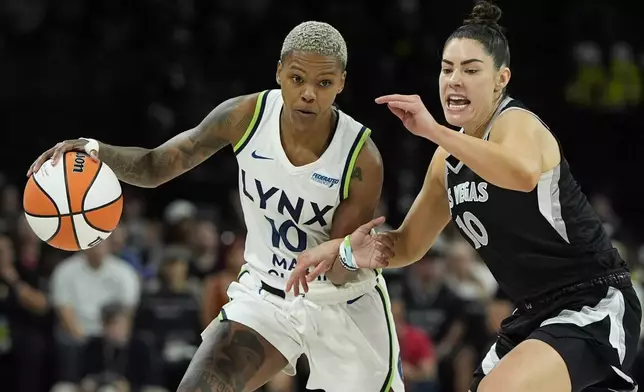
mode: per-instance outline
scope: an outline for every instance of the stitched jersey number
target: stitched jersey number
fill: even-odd
[[[457,216],[455,220],[461,230],[472,242],[475,248],[478,249],[482,246],[488,245],[489,239],[488,234],[485,228],[478,218],[473,214],[467,211],[460,216]]]

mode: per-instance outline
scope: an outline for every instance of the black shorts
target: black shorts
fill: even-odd
[[[629,374],[637,350],[642,312],[639,300],[633,288],[629,272],[621,272],[568,287],[520,305],[511,316],[503,321],[497,338],[475,373],[469,391],[476,392],[480,382],[507,353],[523,341],[529,339],[541,340],[555,349],[565,361],[570,375],[573,392],[614,390],[623,391],[637,391],[635,383]]]

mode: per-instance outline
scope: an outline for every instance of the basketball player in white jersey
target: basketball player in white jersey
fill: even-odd
[[[254,391],[281,371],[294,375],[296,361],[304,353],[308,358],[311,372],[307,387],[328,392],[404,390],[399,364],[399,349],[384,279],[376,269],[382,260],[364,253],[373,250],[373,238],[367,233],[384,219],[372,220],[381,193],[383,170],[380,154],[369,136],[369,129],[332,105],[343,88],[346,75],[347,51],[344,39],[336,29],[326,23],[306,22],[295,27],[284,40],[276,75],[280,90],[271,90],[231,99],[219,105],[196,127],[176,136],[157,148],[116,147],[90,139],[69,140],[58,144],[43,154],[32,166],[28,174],[37,171],[50,156],[57,162],[66,150],[83,150],[110,166],[121,181],[141,187],[156,187],[191,169],[228,144],[232,145],[238,162],[240,195],[248,233],[245,254],[246,264],[228,291],[230,301],[202,335],[203,341],[179,387],[179,391]],[[296,295],[286,292],[286,283],[300,253],[333,238],[342,238],[355,231],[349,238],[356,259],[367,260],[363,265],[338,260],[305,288],[306,294]]]

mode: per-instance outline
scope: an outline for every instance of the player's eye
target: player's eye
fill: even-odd
[[[292,79],[294,83],[299,84],[303,82],[303,78],[298,75],[294,75],[293,77],[292,75]]]
[[[333,83],[329,80],[324,80],[320,82],[320,86],[326,88],[331,86],[332,84]]]
[[[453,71],[451,69],[447,68],[442,68],[441,72],[444,74],[449,74]]]
[[[478,73],[478,69],[467,69],[465,72],[468,74],[472,75]]]

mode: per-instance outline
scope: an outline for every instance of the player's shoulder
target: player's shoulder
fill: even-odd
[[[344,117],[343,122],[345,125],[343,132],[348,132],[349,138],[354,139],[354,144],[359,146],[360,150],[357,156],[357,161],[363,164],[369,164],[378,166],[382,166],[382,158],[379,149],[372,136],[373,130],[368,126],[362,123],[346,113],[338,110],[340,116]]]
[[[376,144],[370,136],[367,136],[365,140],[364,145],[357,157],[356,163],[362,165],[362,166],[366,165],[378,167],[383,167],[383,162],[381,154]]]
[[[516,132],[516,130],[520,130],[524,132],[532,132],[547,131],[548,129],[543,121],[536,114],[520,101],[509,97],[507,102],[504,106],[494,121],[490,135],[490,140],[501,137],[507,132]]]

